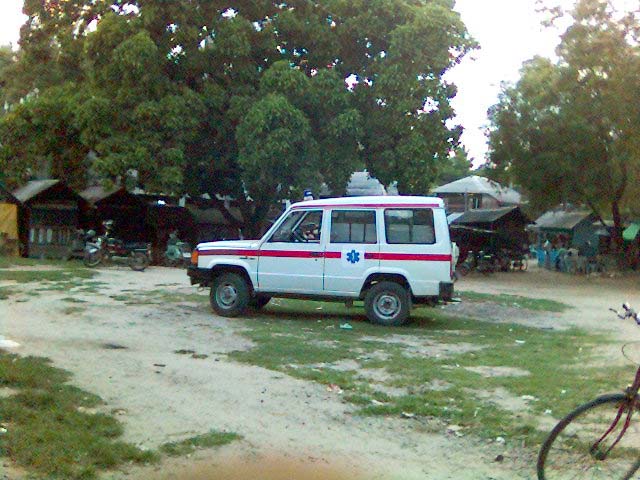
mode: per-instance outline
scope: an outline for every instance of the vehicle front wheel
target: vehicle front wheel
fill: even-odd
[[[394,282],[383,281],[373,285],[366,294],[365,299],[365,308],[368,319],[373,323],[388,326],[398,326],[406,324],[408,322],[411,305],[411,301],[409,292],[406,288],[399,284]]]
[[[241,276],[235,273],[224,273],[216,277],[213,282],[210,293],[210,303],[213,310],[219,315],[227,317],[235,317],[244,313],[249,305],[250,295],[249,287],[245,279]]]

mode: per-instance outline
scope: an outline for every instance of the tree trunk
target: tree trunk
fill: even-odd
[[[625,267],[624,248],[622,234],[623,233],[622,220],[620,209],[619,201],[615,200],[612,204],[612,216],[614,224],[611,234],[612,246],[614,252],[618,258],[618,262],[621,267]]]

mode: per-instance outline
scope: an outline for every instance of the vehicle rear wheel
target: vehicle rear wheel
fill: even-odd
[[[132,270],[137,271],[144,271],[148,267],[150,262],[148,256],[143,252],[137,251],[133,251],[129,259],[129,265]]]
[[[245,279],[241,275],[231,272],[220,274],[215,278],[212,285],[210,293],[210,303],[213,310],[219,315],[227,317],[235,317],[244,313],[249,305],[250,295],[249,287]]]
[[[408,322],[411,305],[411,301],[409,291],[404,287],[398,283],[386,281],[382,281],[373,285],[366,294],[365,299],[365,308],[368,319],[373,323],[388,326],[398,326],[406,324]]]
[[[267,295],[255,295],[257,296],[253,297],[249,300],[249,304],[248,304],[250,308],[255,310],[259,310],[266,306],[269,302],[271,299],[271,297]]]

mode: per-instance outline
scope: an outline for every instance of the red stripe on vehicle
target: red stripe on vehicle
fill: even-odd
[[[259,250],[255,250],[225,249],[213,249],[209,250],[199,250],[199,256],[212,256],[216,255],[233,256],[235,255],[240,256],[259,256],[260,252]]]
[[[259,251],[259,256],[268,257],[274,257],[297,258],[320,258],[323,252],[301,251],[291,251],[269,250]],[[320,254],[320,256],[317,255]]]
[[[217,255],[224,256],[248,256],[255,257],[260,256],[264,257],[287,258],[318,258],[339,259],[343,256],[341,252],[320,252],[289,250],[262,250],[214,249],[198,251],[200,256],[213,256]],[[365,252],[365,259],[370,260],[421,261],[434,261],[438,262],[451,261],[452,257],[450,254],[421,254],[389,253]]]
[[[398,204],[362,204],[354,203],[352,204],[342,204],[338,205],[330,204],[301,205],[293,206],[292,209],[303,209],[326,208],[333,208],[337,210],[345,208],[350,208],[354,207],[361,208],[369,208],[373,209],[378,208],[442,208],[442,206],[438,204]]]
[[[212,249],[210,250],[203,250],[199,252],[199,255],[204,256],[247,256],[256,257],[260,256],[265,257],[300,258],[322,258],[322,251],[319,257],[318,252],[289,250],[285,251],[275,250],[250,250],[228,249]]]
[[[394,253],[381,253],[365,252],[365,259],[378,260],[412,261],[450,262],[453,257],[449,254],[416,254]]]

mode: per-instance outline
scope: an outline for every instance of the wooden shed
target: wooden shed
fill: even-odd
[[[20,245],[25,243],[25,233],[20,223],[21,213],[21,202],[0,182],[0,255],[6,255],[17,256],[20,252]]]
[[[32,258],[67,258],[77,229],[82,228],[81,216],[88,210],[88,203],[62,181],[53,179],[32,181],[13,192],[13,196],[23,205],[21,221],[27,233],[26,249],[23,253]]]
[[[596,215],[591,212],[582,210],[552,210],[545,213],[538,218],[532,228],[537,234],[537,244],[540,248],[547,239],[551,242],[554,247],[559,248],[570,248],[583,249],[589,246],[595,250],[599,244],[599,239],[602,233],[606,234]]]
[[[90,226],[97,231],[102,231],[102,222],[111,219],[114,223],[113,234],[118,238],[127,242],[139,242],[152,241],[146,223],[147,207],[144,201],[138,196],[128,192],[124,187],[118,187],[107,189],[101,186],[93,186],[79,193],[92,207],[87,220]]]
[[[519,253],[526,250],[528,246],[527,226],[533,222],[522,212],[518,206],[490,209],[482,209],[470,210],[451,220],[450,225],[451,238],[457,244],[461,251],[460,258],[464,259],[468,251],[483,251],[496,253],[502,249]]]

